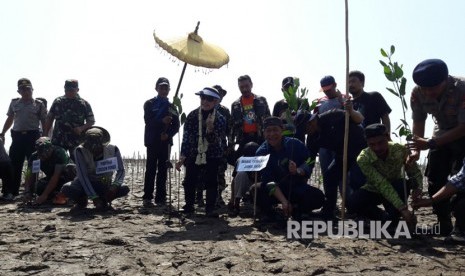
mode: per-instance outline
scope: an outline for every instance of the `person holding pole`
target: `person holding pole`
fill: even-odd
[[[298,218],[303,214],[322,207],[324,202],[324,196],[323,192],[316,188],[307,184],[307,180],[311,175],[309,153],[304,143],[297,139],[283,136],[283,123],[281,119],[277,117],[272,116],[265,119],[263,125],[263,130],[265,141],[257,150],[256,156],[264,156],[270,154],[269,160],[266,166],[261,172],[261,183],[257,192],[257,203],[264,215],[272,219],[275,217],[273,205],[277,203],[281,204],[285,216],[290,217]]]
[[[144,104],[144,118],[145,124],[144,141],[147,151],[147,157],[144,184],[143,207],[153,207],[153,199],[155,176],[156,178],[155,204],[159,205],[166,205],[166,186],[168,163],[170,157],[169,153],[173,143],[172,138],[178,133],[180,124],[177,112],[168,99],[168,95],[170,91],[170,84],[167,78],[161,77],[156,81],[155,88],[158,94],[154,98],[147,100]]]

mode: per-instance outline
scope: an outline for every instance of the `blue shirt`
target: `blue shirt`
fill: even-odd
[[[278,183],[291,180],[292,178],[295,182],[293,183],[305,184],[307,183],[307,179],[310,175],[310,167],[306,162],[309,157],[309,153],[304,143],[297,139],[288,137],[282,137],[282,147],[278,152],[265,141],[258,149],[256,153],[257,156],[264,156],[270,154],[269,160],[265,168],[261,171],[262,177],[262,185],[265,185],[270,182],[274,182]],[[305,171],[305,176],[299,176],[297,175],[291,176],[288,168],[289,164],[289,160],[290,160],[296,163],[298,168],[300,168]]]

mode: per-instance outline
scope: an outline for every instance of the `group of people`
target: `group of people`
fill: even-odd
[[[109,208],[115,198],[127,195],[129,190],[123,183],[125,172],[121,155],[117,147],[110,144],[110,134],[103,128],[94,126],[95,120],[90,104],[79,96],[79,85],[77,79],[66,80],[64,87],[65,95],[55,99],[47,112],[47,102],[41,98],[33,98],[33,87],[30,79],[22,78],[17,83],[19,93],[21,97],[13,99],[8,108],[7,117],[0,135],[0,158],[3,200],[11,201],[18,195],[23,174],[24,161],[27,160],[27,168],[24,174],[24,193],[23,198],[25,202],[37,205],[48,201],[57,204],[63,204],[70,200],[76,203],[73,209],[82,209],[87,205],[88,199],[92,200],[97,209],[103,210]],[[11,128],[11,145],[8,155],[4,147],[5,134]],[[45,176],[39,179],[40,171]]]
[[[416,220],[407,203],[411,195],[413,209],[433,205],[442,234],[465,241],[465,199],[463,195],[465,176],[463,161],[465,154],[465,79],[449,75],[447,65],[440,59],[428,59],[418,64],[413,71],[413,79],[416,85],[411,94],[412,124],[413,138],[405,145],[391,141],[390,109],[380,92],[364,92],[365,76],[361,71],[349,72],[349,97],[339,92],[334,76],[325,76],[320,80],[322,96],[316,99],[316,108],[310,111],[308,99],[297,99],[298,108],[294,109],[286,99],[278,101],[271,112],[265,97],[254,93],[252,79],[247,75],[238,77],[239,98],[232,103],[230,110],[220,103],[228,92],[219,85],[204,88],[196,93],[200,99],[199,107],[189,112],[184,123],[180,157],[174,168],[178,170],[185,166],[184,190],[185,204],[182,211],[188,214],[195,212],[198,194],[206,190],[205,213],[207,217],[217,217],[217,203],[223,201],[223,192],[226,187],[225,172],[228,165],[234,166],[241,156],[270,156],[266,167],[257,174],[234,171],[228,206],[232,216],[240,213],[242,200],[249,195],[253,195],[264,219],[276,219],[276,206],[280,206],[284,215],[298,219],[319,209],[318,215],[327,220],[336,219],[338,193],[343,177],[343,159],[347,159],[348,186],[346,190],[347,212],[370,219],[397,222],[402,218],[412,225]],[[104,128],[93,126],[95,121],[90,105],[78,95],[78,81],[69,79],[65,83],[65,95],[56,99],[47,113],[46,101],[32,98],[32,83],[27,79],[19,79],[18,88],[21,98],[12,100],[0,139],[3,144],[6,131],[13,125],[11,132],[12,142],[9,153],[0,147],[0,167],[3,197],[8,200],[18,195],[24,158],[29,159],[24,192],[38,195],[34,203],[39,204],[54,196],[57,203],[64,198],[72,199],[78,209],[85,207],[90,198],[98,209],[106,209],[113,199],[126,195],[130,190],[123,185],[124,168],[118,147],[109,144],[111,136]],[[170,81],[162,76],[155,83],[156,96],[143,105],[145,125],[144,143],[147,149],[147,159],[142,202],[144,207],[167,204],[167,170],[171,167],[170,158],[173,139],[181,126],[177,107],[169,101]],[[423,198],[422,191],[423,177],[417,162],[421,150],[429,150],[426,172],[429,198]],[[320,163],[323,180],[323,191],[309,183],[317,155]],[[435,128],[431,138],[425,138],[425,122],[429,113],[434,117]],[[281,90],[285,93],[297,87],[294,77],[283,78]],[[344,156],[345,115],[349,116],[348,137],[348,149]],[[44,180],[37,181],[37,164],[46,176]],[[456,224],[452,225],[451,214],[455,214]]]

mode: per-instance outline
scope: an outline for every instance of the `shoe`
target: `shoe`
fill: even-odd
[[[155,200],[155,204],[159,206],[165,206],[166,204],[166,200]]]
[[[231,202],[228,204],[229,214],[230,217],[235,217],[239,215],[240,211],[240,198],[236,198],[234,203]]]
[[[218,218],[219,216],[219,215],[216,211],[212,210],[214,211],[206,211],[206,217],[211,218]]]
[[[455,230],[451,232],[448,238],[451,242],[452,241],[460,243],[465,243],[465,233],[463,231]]]
[[[439,221],[440,233],[441,236],[449,236],[454,228],[453,227],[450,216],[449,218],[440,219]]]
[[[182,208],[182,210],[180,210],[181,212],[186,214],[190,214],[195,212],[195,210],[194,206],[188,205],[184,205]]]
[[[4,194],[2,197],[3,200],[8,201],[14,201],[14,197],[15,198],[13,194],[11,193],[6,193],[8,194]]]
[[[153,205],[152,200],[148,199],[144,199],[143,202],[143,207],[148,208],[154,207],[154,203]]]

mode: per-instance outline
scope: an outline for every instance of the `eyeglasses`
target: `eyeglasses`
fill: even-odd
[[[211,96],[206,95],[202,95],[200,96],[201,100],[205,100],[209,102],[211,102],[215,101],[216,98]]]

